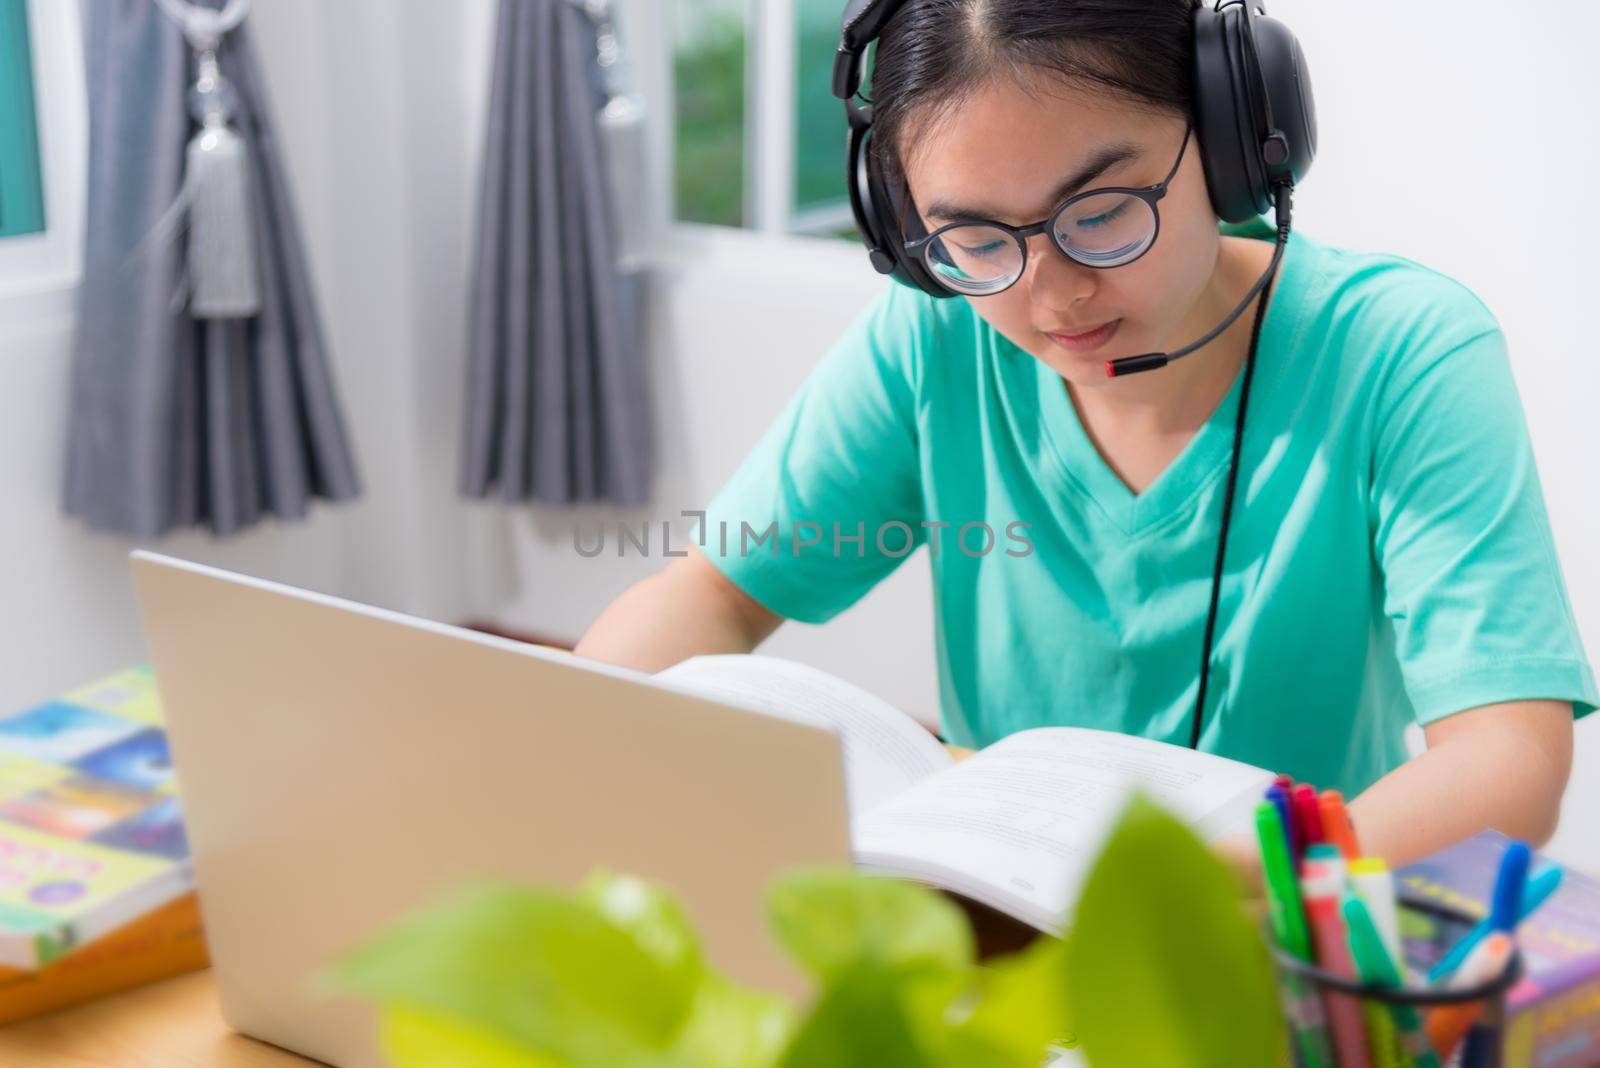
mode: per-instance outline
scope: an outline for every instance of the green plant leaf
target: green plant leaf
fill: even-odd
[[[1183,824],[1142,796],[1135,796],[1124,811],[1083,887],[1066,949],[1067,994],[1085,1053],[1095,1068],[1206,1068],[1223,1063],[1233,1068],[1275,1068],[1287,1062],[1285,1039],[1266,946],[1241,910],[1235,877]]]
[[[901,881],[867,876],[841,869],[808,868],[782,874],[768,890],[768,915],[775,937],[792,958],[825,983],[866,966],[884,971],[926,965],[947,970],[968,969],[974,960],[974,940],[966,918],[956,905],[932,890]]]
[[[566,1068],[562,1063],[538,1055],[497,1035],[461,1021],[402,1006],[390,1006],[381,1011],[379,1023],[379,1043],[390,1068]]]
[[[939,1044],[937,1008],[947,1004],[958,991],[963,978],[940,963],[882,966],[869,961],[845,971],[834,972],[779,1062],[780,1068],[927,1068],[936,1061],[928,1043]]]
[[[1037,1068],[1049,1044],[1076,1046],[1067,1000],[1065,944],[1058,939],[1042,936],[1021,952],[980,967],[970,989],[946,1008],[943,1014],[947,1029],[939,1050],[939,1066],[953,1068],[982,1064],[988,1068]]]
[[[695,1068],[766,1068],[772,1064],[795,1028],[795,1005],[786,996],[739,987],[703,962],[702,950],[692,925],[677,899],[654,885],[635,877],[598,871],[586,878],[579,894],[616,925],[631,934],[642,949],[673,976],[693,989],[693,999],[682,1031],[672,1049]]]
[[[676,1047],[686,1062],[700,1068],[770,1068],[781,1054],[796,1028],[796,1008],[787,997],[777,994],[747,990],[715,974],[708,974],[699,989],[687,1023]]]
[[[492,887],[479,889],[401,922],[345,959],[330,976],[333,987],[389,1005],[399,1004],[500,1036],[512,1044],[575,1066],[665,1066],[683,1063],[671,1049],[687,1019],[699,982],[699,971],[667,963],[641,948],[638,931],[620,928],[590,902],[547,891]]]
[[[697,934],[678,900],[663,889],[638,877],[596,870],[587,877],[579,889],[579,900],[589,903],[607,920],[630,935],[641,951],[658,963],[673,981],[687,984],[691,989],[697,984],[705,967]]]
[[[971,931],[963,911],[941,894],[912,884],[823,869],[790,873],[773,886],[768,900],[774,928],[787,950],[822,981],[822,990],[780,1063],[785,1068],[866,1068],[870,1066],[933,1068],[1038,1068],[1048,1044],[1065,1036],[1067,1020],[1063,944],[1043,937],[1022,953],[977,968]]]

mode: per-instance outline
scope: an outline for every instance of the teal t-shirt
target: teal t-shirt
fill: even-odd
[[[1342,250],[1293,234],[1262,326],[1219,608],[1201,747],[1354,795],[1405,759],[1403,727],[1494,702],[1541,698],[1571,701],[1581,716],[1598,698],[1565,591],[1502,334],[1492,314],[1462,285],[1403,258]],[[914,552],[931,567],[943,729],[951,742],[980,747],[1020,729],[1053,724],[1090,726],[1187,744],[1240,381],[1161,477],[1137,496],[1110,470],[1085,433],[1061,377],[987,325],[963,298],[942,301],[891,284],[829,352],[709,506],[701,550],[755,600],[784,617],[817,624],[850,606]],[[1268,228],[1232,231],[1270,239]]]

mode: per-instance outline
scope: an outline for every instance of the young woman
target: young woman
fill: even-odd
[[[653,671],[696,653],[752,650],[786,618],[821,623],[854,602],[924,544],[935,585],[943,731],[952,742],[980,747],[1023,727],[1080,724],[1189,744],[1345,791],[1365,849],[1400,864],[1487,826],[1540,843],[1552,833],[1570,766],[1573,721],[1598,701],[1559,571],[1502,334],[1492,314],[1462,285],[1398,256],[1351,252],[1292,231],[1270,284],[1228,328],[1191,355],[1151,372],[1108,379],[1107,360],[1178,348],[1206,335],[1268,274],[1276,233],[1264,223],[1219,227],[1195,130],[1191,0],[908,0],[882,29],[872,80],[874,164],[914,215],[922,265],[961,295],[948,300],[890,284],[820,365],[707,510],[702,548],[627,591],[590,627],[577,653]],[[1241,388],[1250,386],[1212,636],[1204,645]],[[1428,748],[1409,760],[1401,732],[1420,722]],[[1202,648],[1209,648],[1205,701],[1197,716]],[[747,536],[777,524],[776,546]]]

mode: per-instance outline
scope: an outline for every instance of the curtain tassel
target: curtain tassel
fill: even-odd
[[[248,318],[261,310],[260,275],[254,204],[251,196],[249,148],[242,137],[227,124],[232,102],[226,99],[227,86],[218,72],[214,52],[202,53],[195,95],[201,100],[199,129],[187,145],[185,187],[187,195],[188,239],[189,311],[194,318]]]

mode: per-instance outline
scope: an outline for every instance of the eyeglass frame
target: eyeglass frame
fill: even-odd
[[[938,279],[938,273],[928,261],[925,250],[943,233],[964,226],[988,226],[1007,233],[1016,239],[1022,251],[1022,260],[1016,276],[1002,288],[989,293],[968,293],[939,281],[953,293],[965,296],[994,296],[1009,290],[1026,272],[1028,261],[1028,238],[1047,232],[1053,247],[1072,262],[1094,270],[1110,270],[1129,265],[1141,258],[1153,247],[1159,235],[1161,224],[1158,202],[1167,195],[1172,181],[1178,172],[1193,134],[1193,124],[1186,123],[1185,134],[1176,160],[1166,177],[1156,184],[1143,187],[1099,187],[1074,193],[1066,198],[1041,222],[1016,228],[994,220],[967,219],[950,222],[913,241],[904,242],[903,249],[916,255],[930,275]],[[1147,245],[1133,258],[1117,264],[1099,265],[1082,261],[1064,248],[1055,236],[1055,222],[1071,205],[1092,196],[1122,193],[1133,196],[1147,204],[1155,221],[1155,226]]]

